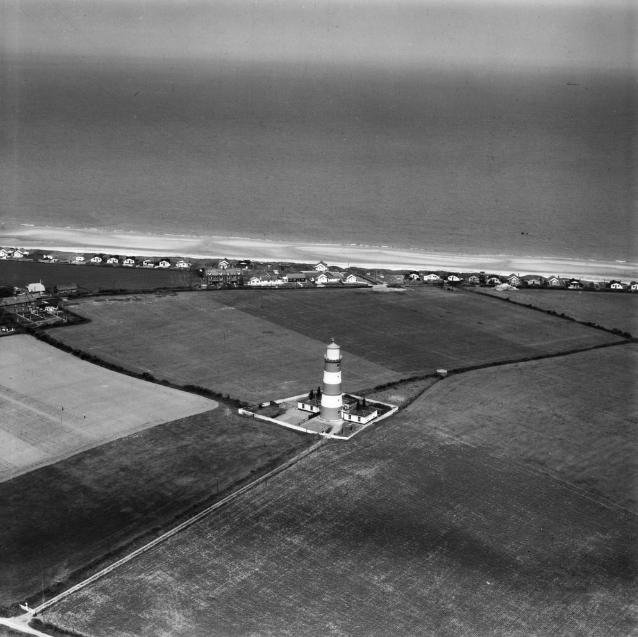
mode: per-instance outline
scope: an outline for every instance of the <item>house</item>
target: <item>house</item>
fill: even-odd
[[[163,258],[165,259],[160,259],[156,266],[156,267],[165,269],[171,267],[171,263],[170,259]]]
[[[60,284],[54,287],[54,292],[59,295],[68,295],[77,294],[79,290],[77,284],[70,282],[72,283]]]
[[[580,281],[580,280],[573,278],[572,278],[567,281],[567,286],[566,284],[567,289],[581,289],[583,286]]]
[[[620,281],[616,281],[612,280],[611,282],[610,280],[610,288],[616,290],[620,290],[625,289],[623,285]]]
[[[12,256],[14,252],[13,249],[7,248],[0,248],[0,259],[5,259]]]
[[[103,257],[99,255],[94,255],[94,256],[90,258],[89,263],[98,264],[104,263],[103,262]]]
[[[437,283],[441,281],[442,280],[440,276],[438,274],[434,273],[428,273],[422,275],[422,279],[424,283]]]
[[[489,275],[486,280],[486,284],[489,285],[494,286],[499,285],[502,283],[501,278],[495,275]]]
[[[19,259],[23,258],[29,254],[26,250],[16,249],[13,253],[13,258],[18,259]]]
[[[40,282],[36,283],[33,283],[27,284],[27,292],[33,294],[38,294],[38,295],[46,293],[46,291],[44,285]]]
[[[477,285],[481,283],[480,276],[477,274],[472,274],[467,278],[467,282],[473,285]]]
[[[242,269],[248,269],[251,265],[251,260],[240,260],[236,265],[237,268]]]
[[[154,266],[154,260],[149,258],[146,258],[141,262],[140,267],[153,268]]]
[[[403,278],[407,279],[409,283],[421,283],[421,277],[419,273],[415,271],[411,271]]]
[[[556,276],[550,276],[546,281],[547,285],[550,287],[564,287],[564,280]]]
[[[16,314],[27,312],[36,312],[38,304],[36,298],[28,293],[2,298],[0,298],[0,312],[4,311],[9,313]]]
[[[76,255],[72,260],[71,262],[75,264],[85,264],[85,259],[84,255]]]
[[[329,270],[329,266],[322,259],[321,261],[314,265],[313,268],[316,271],[324,272]]]
[[[132,257],[126,257],[123,262],[122,265],[126,267],[134,267],[135,265],[135,259]]]
[[[531,287],[542,287],[545,283],[544,277],[537,275],[526,275],[520,278],[526,286]]]
[[[206,281],[208,285],[215,285],[219,286],[224,285],[237,285],[241,275],[241,270],[234,268],[206,268],[205,273]]]
[[[182,269],[186,269],[190,267],[191,265],[191,263],[187,262],[184,260],[180,260],[175,264],[177,268]]]
[[[632,281],[629,285],[629,289],[632,291],[638,291],[638,282]]]
[[[365,279],[360,277],[353,273],[349,273],[344,275],[342,282],[344,284],[354,284],[369,285],[369,282]]]
[[[119,265],[119,261],[118,257],[114,256],[109,256],[111,257],[105,257],[105,260],[106,264],[111,265]]]
[[[252,287],[276,287],[284,284],[284,280],[275,274],[263,271],[257,272],[248,280],[248,285]]]
[[[217,269],[226,269],[230,268],[232,264],[231,263],[228,259],[224,258],[220,260],[219,260]]]
[[[460,283],[463,279],[456,274],[452,274],[448,275],[446,279],[448,283]]]
[[[286,274],[283,278],[284,282],[293,283],[308,283],[312,282],[304,272],[293,272]]]
[[[361,403],[358,399],[355,404],[348,410],[343,410],[341,413],[342,418],[346,421],[355,422],[361,424],[366,424],[378,416],[378,410],[373,407],[369,407],[364,399]]]
[[[297,409],[308,412],[313,413],[320,413],[321,394],[317,395],[312,390],[308,396],[304,398],[297,401]]]
[[[522,280],[519,276],[515,274],[512,274],[507,277],[507,281],[509,285],[513,287],[517,287],[521,285],[522,281]]]
[[[338,272],[328,271],[323,271],[316,277],[315,282],[322,285],[333,283],[339,283],[342,281],[343,277],[342,273]]]

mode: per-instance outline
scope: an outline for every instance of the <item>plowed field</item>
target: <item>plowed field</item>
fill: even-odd
[[[409,635],[511,637],[627,636],[636,630],[636,517],[607,507],[545,475],[521,469],[517,464],[430,431],[425,421],[402,415],[347,444],[332,444],[180,534],[50,608],[43,616],[59,625],[98,637],[310,636],[327,635],[355,637]]]

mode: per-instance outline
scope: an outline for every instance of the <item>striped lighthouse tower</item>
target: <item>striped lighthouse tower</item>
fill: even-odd
[[[341,378],[341,358],[340,347],[333,340],[327,347],[327,351],[324,357],[325,362],[324,367],[323,385],[321,398],[320,411],[320,418],[326,421],[336,423],[341,422],[342,399]]]

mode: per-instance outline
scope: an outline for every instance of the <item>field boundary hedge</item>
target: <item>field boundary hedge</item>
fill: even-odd
[[[559,313],[553,310],[544,309],[534,305],[515,300],[509,297],[503,297],[482,293],[472,289],[464,288],[458,288],[464,291],[504,302],[512,303],[519,306],[563,319],[572,322],[603,331],[617,336],[626,340],[636,341],[632,334],[621,330],[617,328],[607,328],[591,321],[585,321],[574,318],[563,313]]]

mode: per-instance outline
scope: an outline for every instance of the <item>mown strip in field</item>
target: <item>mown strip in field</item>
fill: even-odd
[[[239,485],[264,473],[314,442],[313,437],[239,417],[233,410],[221,407],[215,410],[164,424],[103,445],[0,484],[0,605],[8,605],[31,597],[34,603],[41,602],[40,591],[67,582],[70,575],[82,578],[88,567],[114,558],[135,539],[161,532],[175,520],[226,495]]]
[[[346,444],[329,444],[275,478],[102,579],[54,605],[44,613],[45,620],[99,637],[209,635],[307,636],[320,634],[362,635],[475,635],[602,636],[630,634],[637,626],[633,609],[636,593],[636,517],[602,505],[547,476],[523,470],[513,462],[430,431],[418,420],[400,416]]]
[[[433,371],[439,367],[450,369],[557,353],[617,341],[615,336],[527,309],[478,295],[422,287],[408,290],[402,294],[378,294],[371,290],[255,291],[251,293],[224,293],[217,297],[223,303],[262,319],[323,341],[335,337],[344,350],[400,373],[415,373]]]

